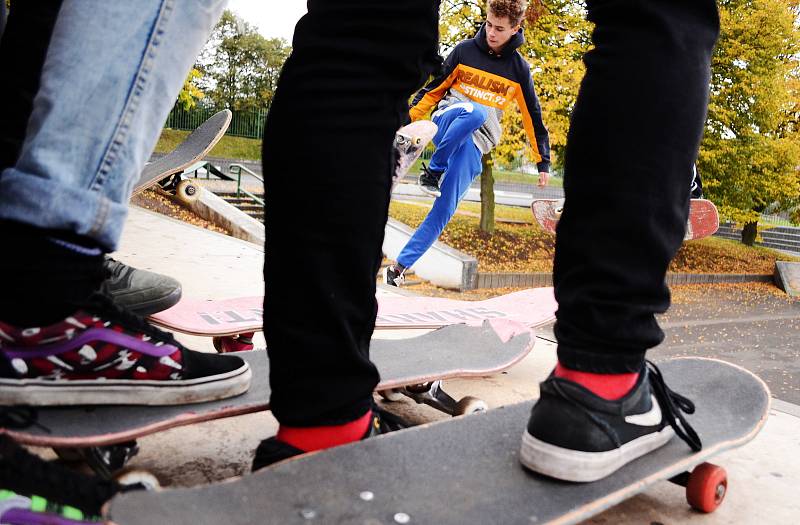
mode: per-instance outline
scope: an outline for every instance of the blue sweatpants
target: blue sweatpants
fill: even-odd
[[[436,149],[429,163],[430,170],[444,172],[440,184],[441,196],[435,199],[433,206],[423,222],[402,250],[397,260],[400,265],[409,268],[426,252],[439,236],[453,215],[459,203],[466,193],[471,183],[481,172],[481,153],[472,139],[472,135],[484,122],[487,116],[486,106],[469,102],[462,102],[453,104],[435,112],[432,120],[438,127],[438,131],[433,140]]]

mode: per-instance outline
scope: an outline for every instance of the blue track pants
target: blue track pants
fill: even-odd
[[[435,112],[432,119],[439,129],[433,140],[436,150],[430,161],[430,170],[444,172],[440,184],[441,196],[435,199],[433,206],[425,219],[398,256],[398,263],[407,268],[412,266],[430,247],[439,236],[453,215],[459,203],[466,193],[471,183],[481,172],[481,153],[472,139],[472,135],[484,122],[487,116],[487,108],[481,105],[469,102],[453,104]]]

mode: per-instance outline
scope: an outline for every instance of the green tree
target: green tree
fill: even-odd
[[[198,84],[215,107],[223,107],[233,110],[261,109],[268,106],[274,94],[279,73],[290,51],[290,46],[282,39],[267,39],[260,35],[254,27],[227,9],[213,31],[199,58],[196,68],[203,74]]]
[[[742,242],[752,245],[756,239],[759,216],[766,209],[781,211],[797,205],[800,194],[800,136],[798,132],[798,79],[800,75],[800,30],[797,19],[798,0],[720,0],[721,34],[712,62],[711,95],[707,125],[698,163],[708,195],[718,206],[723,217],[744,225]]]

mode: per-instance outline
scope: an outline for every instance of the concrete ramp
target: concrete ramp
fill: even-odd
[[[774,278],[776,285],[787,293],[791,297],[800,297],[800,263],[796,262],[777,261],[776,264]]]
[[[452,248],[443,243],[436,241],[433,245],[417,262],[412,268],[416,275],[441,287],[459,290],[473,289],[477,280],[477,259]],[[400,252],[415,231],[410,227],[396,220],[389,218],[385,228],[383,251],[388,258],[396,260]]]

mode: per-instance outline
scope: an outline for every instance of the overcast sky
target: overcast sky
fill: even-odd
[[[281,37],[291,43],[294,27],[299,19],[307,10],[305,0],[230,0],[228,8],[252,25],[258,27],[260,33],[267,38]]]

